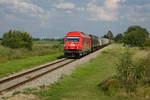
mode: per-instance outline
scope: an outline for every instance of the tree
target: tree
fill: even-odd
[[[2,38],[2,43],[0,43],[4,46],[6,46],[12,48],[24,48],[22,47],[30,49],[32,48],[32,37],[28,34],[30,33],[24,32],[23,32],[16,30],[11,30],[5,33],[4,34]]]
[[[124,45],[128,45],[132,47],[139,46],[139,47],[143,47],[144,43],[146,39],[147,37],[148,39],[148,34],[149,34],[146,29],[143,28],[139,26],[130,26],[124,34],[124,38],[123,43],[124,41]]]
[[[33,44],[32,41],[32,37],[28,34],[30,33],[24,32],[23,34],[23,38],[22,47],[24,47],[30,49],[31,49]]]
[[[110,38],[106,35],[104,35],[103,38]]]
[[[123,36],[120,32],[118,35],[116,35],[115,39],[114,37],[115,42],[121,43],[122,41],[123,43]]]
[[[127,31],[123,34],[127,34],[133,31],[139,30],[143,31],[146,35],[148,37],[149,37],[149,33],[146,28],[142,28],[142,27],[137,25],[133,25],[133,26],[128,27]]]
[[[40,38],[34,38],[31,40],[36,41],[40,41]]]

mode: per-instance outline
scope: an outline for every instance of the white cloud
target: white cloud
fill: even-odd
[[[90,16],[91,14],[90,18],[87,19],[92,20],[99,21],[97,20],[106,21],[114,21],[118,20],[118,15],[117,17],[118,11],[117,13],[119,6],[119,2],[123,2],[126,0],[106,0],[104,1],[104,5],[100,6],[101,5],[97,6],[96,3],[99,1],[97,0],[93,0],[89,2],[87,7],[87,11],[90,12]]]
[[[114,18],[114,15],[111,14],[111,16],[109,12],[105,12],[107,11],[103,8],[105,7],[101,7],[91,4],[89,5],[88,6],[87,11],[90,12],[90,16],[89,20],[94,20],[95,21],[100,20],[109,21],[114,20],[115,16]]]
[[[103,3],[105,3],[106,8],[113,9],[117,9],[118,7],[118,2],[121,0],[107,0]]]
[[[72,11],[68,10],[64,11],[68,14],[72,15],[73,14]]]
[[[126,20],[130,22],[137,23],[143,23],[150,22],[150,13],[148,13],[150,10],[150,3],[146,3],[148,4],[140,5],[125,5],[122,7],[123,11],[124,12],[120,18],[123,20]]]
[[[34,17],[37,16],[35,17],[40,17],[49,16],[50,15],[50,11],[45,11],[40,7],[32,3],[26,2],[22,0],[23,1],[19,0],[0,0],[0,4],[5,6],[5,8],[6,8],[10,11],[14,13],[15,13],[19,14],[17,13],[23,14]]]
[[[81,8],[83,7],[79,8],[81,7],[77,8],[76,9],[76,10],[81,11],[85,11],[85,8]]]
[[[41,8],[36,5],[22,1],[16,0],[0,0],[0,4],[5,4],[7,7],[8,8],[14,11],[18,12],[19,11],[21,13],[26,13],[30,12],[35,13],[43,13],[44,12],[42,8]]]
[[[125,2],[127,0],[105,0],[105,2],[104,3],[106,8],[111,9],[115,9],[119,8],[120,5],[118,4],[121,2]]]
[[[41,21],[39,25],[41,25],[39,26],[45,29],[51,29],[52,27],[52,25],[47,21]]]
[[[126,12],[125,15],[121,16],[121,19],[125,19],[129,21],[130,22],[136,22],[134,23],[139,22],[141,23],[150,22],[150,14],[148,13],[142,13],[141,15],[141,12],[137,12],[133,10],[135,8],[130,8],[130,11]],[[127,10],[129,9],[128,7]]]
[[[120,18],[126,19],[130,22],[138,23],[139,21],[141,23],[150,22],[150,15],[144,16],[136,15],[136,16],[131,14],[129,15],[130,14],[123,16]]]
[[[76,8],[74,7],[76,6],[72,3],[67,2],[65,3],[61,3],[54,6],[57,8],[70,9]]]
[[[150,10],[150,3],[148,3],[144,5],[133,5],[132,8],[139,9],[145,9]]]
[[[31,23],[35,23],[37,24],[33,26],[39,27],[39,29],[41,28],[45,28],[50,29],[52,26],[50,22],[49,24],[49,22],[51,18],[55,12],[56,11],[50,10],[52,11],[45,10],[39,6],[35,4],[31,3],[33,2],[29,2],[22,0],[0,0],[0,9],[1,13],[3,13],[3,15],[2,15],[4,20],[9,20],[7,21],[12,22],[23,23],[23,25],[28,24],[29,20],[34,21]],[[29,23],[28,27],[30,25]],[[8,11],[10,12],[7,12]]]

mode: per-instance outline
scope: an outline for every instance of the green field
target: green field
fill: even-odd
[[[115,65],[118,60],[118,58],[123,51],[124,51],[124,47],[123,47],[119,44],[112,44],[106,49],[96,58],[91,60],[87,63],[83,65],[82,65],[75,70],[73,72],[71,75],[62,77],[62,79],[58,82],[54,84],[47,87],[43,87],[40,91],[36,91],[36,89],[32,91],[32,88],[25,92],[29,94],[32,93],[37,96],[42,100],[145,100],[145,99],[134,97],[120,96],[114,95],[116,96],[111,95],[111,96],[106,95],[100,88],[98,85],[103,80],[110,76],[114,75],[116,66]],[[131,51],[135,53],[135,56],[139,57],[140,55],[137,54],[139,51],[143,52],[144,55],[148,51],[140,50],[137,48],[132,48]],[[144,56],[145,55],[141,56],[144,57]]]
[[[37,65],[38,65],[55,60],[60,56],[64,55],[63,54],[63,44],[61,44],[58,42],[53,42],[37,41],[39,42],[34,42],[33,49],[31,50],[23,49],[25,48],[19,49],[12,49],[5,47],[4,48],[1,44],[0,47],[0,77],[3,77],[19,71],[24,70],[29,68],[34,67]]]

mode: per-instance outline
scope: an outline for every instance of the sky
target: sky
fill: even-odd
[[[0,37],[2,37],[4,33],[11,29],[25,31],[30,33],[33,37],[40,38],[56,38],[63,37],[68,33],[66,32],[75,31],[79,31],[84,32],[88,34],[94,34],[98,36],[102,36],[108,32],[110,29],[114,35],[119,34],[117,33],[122,33],[127,30],[127,28],[131,25],[139,25],[145,28],[150,32],[150,0],[0,0]]]

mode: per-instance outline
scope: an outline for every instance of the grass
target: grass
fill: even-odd
[[[109,58],[106,57],[112,57],[105,54],[101,56],[100,56],[96,59],[93,60],[86,64],[81,67],[83,68],[79,68],[75,71],[73,73],[71,76],[65,77],[65,79],[56,84],[52,86],[50,90],[46,92],[43,92],[39,93],[39,95],[41,98],[45,97],[45,100],[68,100],[66,99],[73,100],[98,100],[101,98],[105,98],[105,97],[101,91],[99,90],[98,85],[101,80],[106,77],[107,77],[115,72],[113,71],[112,67],[112,65],[110,62],[106,64],[105,65],[105,60]],[[107,74],[109,73],[109,75]],[[104,65],[106,66],[103,66]]]
[[[34,49],[30,50],[24,48],[18,49],[13,49],[5,47],[4,48],[1,44],[0,47],[0,63],[3,63],[11,60],[22,59],[27,58],[33,56],[44,56],[50,54],[61,52],[63,52],[63,44],[61,44],[58,42],[51,42],[37,41],[39,42],[34,42],[33,48]]]
[[[116,96],[111,96],[105,95],[105,94],[98,86],[99,83],[106,78],[115,74],[115,65],[118,60],[118,56],[119,57],[121,52],[124,50],[121,46],[122,45],[114,44],[110,46],[109,46],[107,50],[105,50],[96,58],[91,60],[87,63],[83,65],[75,70],[73,72],[71,75],[63,77],[60,81],[50,86],[48,89],[39,91],[40,92],[33,93],[35,94],[42,100],[146,100],[140,98],[130,97],[122,96],[124,97]]]
[[[0,77],[8,76],[9,75],[22,70],[28,69],[32,67],[36,67],[34,66],[38,65],[48,62],[56,60],[58,56],[62,55],[62,53],[56,53],[58,54],[54,54],[43,56],[39,56],[29,57],[24,59],[9,61],[4,63],[0,63]]]
[[[12,49],[5,47],[4,48],[1,44],[0,47],[0,78],[7,76],[13,73],[14,73],[27,69],[31,68],[44,63],[56,60],[58,57],[63,55],[63,45],[58,42],[49,42],[39,41],[34,43],[33,50],[30,51],[26,49]]]

